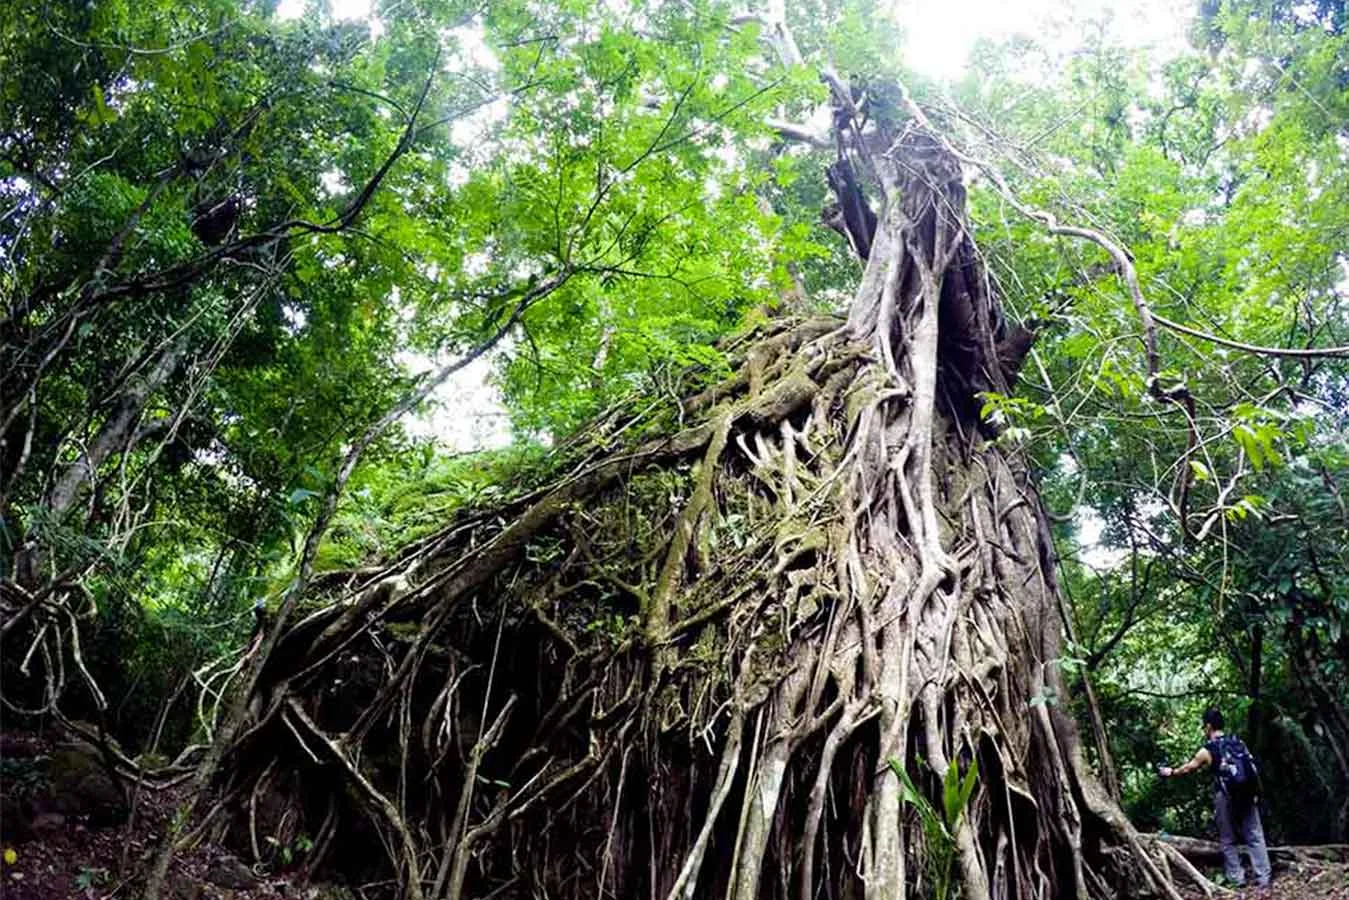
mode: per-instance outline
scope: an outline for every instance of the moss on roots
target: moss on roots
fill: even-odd
[[[940,807],[941,776],[978,760],[979,784],[953,835],[959,880],[967,897],[1094,897],[1175,893],[1165,870],[1086,769],[1074,725],[1052,701],[1066,691],[1059,674],[1061,611],[1045,520],[1022,463],[976,420],[976,391],[1007,388],[993,351],[1004,325],[967,233],[958,168],[936,142],[916,131],[877,165],[890,197],[850,319],[773,323],[732,345],[733,377],[684,401],[679,426],[637,440],[637,416],[614,416],[597,425],[593,452],[545,489],[507,508],[468,515],[380,572],[353,578],[341,597],[289,628],[262,672],[248,727],[229,752],[216,786],[250,816],[220,824],[237,835],[314,836],[310,861],[406,896],[836,898],[928,897],[922,828],[887,761],[898,760]]]

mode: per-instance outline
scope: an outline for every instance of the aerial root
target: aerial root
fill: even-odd
[[[974,444],[934,405],[927,465],[911,465],[894,436],[914,426],[915,402],[902,392],[877,396],[874,374],[846,333],[818,325],[774,334],[779,351],[753,356],[756,373],[733,377],[690,405],[703,415],[669,437],[598,455],[508,510],[469,513],[399,565],[351,580],[354,594],[299,621],[281,641],[254,703],[256,717],[227,758],[225,787],[251,799],[246,842],[256,858],[269,854],[263,796],[284,793],[296,828],[319,835],[310,865],[351,866],[352,807],[383,842],[404,896],[457,897],[531,888],[558,897],[653,894],[672,900],[835,897],[852,884],[863,896],[892,898],[927,879],[925,855],[935,850],[889,762],[898,760],[940,813],[945,773],[981,760],[980,786],[952,829],[957,867],[967,896],[989,896],[995,884],[1020,897],[1058,890],[1066,866],[1086,896],[1105,897],[1102,867],[1117,847],[1158,895],[1176,899],[1172,881],[1103,793],[1079,814],[1084,774],[1066,753],[1060,765],[1039,770],[1032,754],[1073,746],[1034,699],[1057,685],[1057,620],[1052,574],[1043,570],[1033,505],[1018,502],[1017,472],[998,448]],[[1105,822],[1103,858],[1080,864],[1054,856]],[[350,876],[375,880],[367,862]],[[351,788],[334,794],[333,771]],[[1168,854],[1169,869],[1194,877]]]

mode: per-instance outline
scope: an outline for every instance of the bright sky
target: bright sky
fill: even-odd
[[[965,69],[970,49],[978,38],[1001,40],[1020,34],[1031,35],[1054,50],[1066,53],[1079,46],[1090,23],[1105,21],[1108,34],[1126,46],[1173,51],[1183,46],[1185,25],[1197,5],[1195,0],[891,0],[891,13],[906,31],[905,54],[909,65],[933,77],[956,77]],[[368,18],[373,8],[373,0],[327,0],[333,17],[339,19]],[[280,0],[276,14],[283,19],[301,16],[309,0]]]
[[[965,71],[971,48],[979,38],[999,40],[1027,34],[1052,51],[1066,55],[1080,46],[1095,23],[1105,23],[1106,35],[1122,45],[1174,53],[1184,47],[1184,29],[1197,4],[1194,0],[892,0],[892,14],[905,32],[905,63],[929,76],[953,78]]]
[[[1184,47],[1186,25],[1197,4],[1194,0],[892,0],[892,15],[906,32],[905,50],[907,64],[932,77],[956,77],[964,71],[970,50],[978,39],[1003,40],[1020,34],[1031,36],[1051,50],[1066,54],[1080,46],[1092,22],[1106,22],[1106,34],[1124,46],[1174,52]]]
[[[372,7],[372,0],[330,0],[330,8],[334,17],[340,19],[364,18],[370,15]],[[277,16],[283,19],[295,18],[303,14],[306,4],[306,0],[280,0],[276,12]]]

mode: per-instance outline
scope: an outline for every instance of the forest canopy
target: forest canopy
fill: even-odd
[[[1178,897],[1145,835],[1212,833],[1208,791],[1156,778],[1155,763],[1193,755],[1203,709],[1218,705],[1261,761],[1271,843],[1349,843],[1349,16],[1342,2],[1196,2],[1172,47],[1123,43],[1108,18],[1075,22],[1071,40],[1030,32],[973,39],[963,70],[925,71],[906,56],[904,8],[849,0],[786,4],[390,0],[348,17],[332,6],[247,0],[15,1],[0,24],[0,685],[5,732],[63,723],[102,745],[115,779],[193,787],[156,863],[211,833],[267,869],[302,866],[417,898],[549,889],[557,896],[854,896],[843,862],[902,894],[1107,896],[1107,883]],[[548,837],[555,824],[587,863],[573,872]],[[374,832],[372,859],[342,857]]]

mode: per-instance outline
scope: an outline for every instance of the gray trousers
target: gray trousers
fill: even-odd
[[[1245,884],[1245,876],[1237,845],[1244,844],[1249,855],[1257,884],[1261,886],[1269,885],[1271,873],[1270,865],[1257,804],[1252,802],[1243,815],[1237,815],[1227,794],[1219,789],[1214,791],[1214,803],[1226,878],[1237,885]]]

